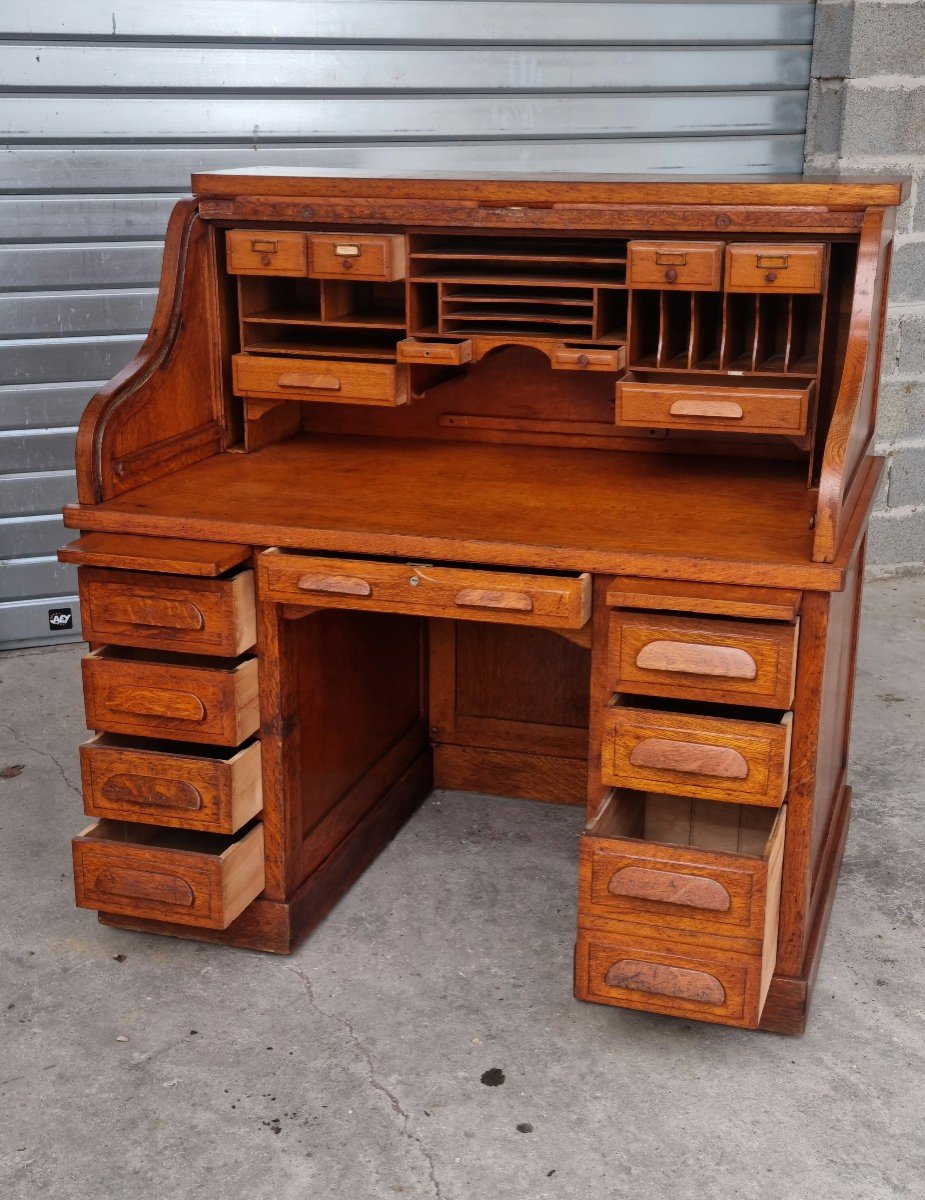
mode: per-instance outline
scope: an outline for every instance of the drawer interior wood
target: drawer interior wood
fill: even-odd
[[[783,831],[783,809],[773,809],[747,804],[730,804],[693,798],[617,789],[607,800],[599,813],[586,829],[586,836],[602,839],[634,839],[643,842],[664,844],[762,859],[768,858],[775,843]]]

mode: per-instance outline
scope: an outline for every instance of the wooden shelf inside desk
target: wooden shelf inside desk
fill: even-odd
[[[662,576],[707,581],[769,583],[777,586],[838,587],[837,568],[811,561],[813,493],[807,493],[800,463],[637,453],[613,455],[591,450],[301,434],[248,455],[217,455],[94,507],[67,509],[67,524],[73,527],[395,556]]]

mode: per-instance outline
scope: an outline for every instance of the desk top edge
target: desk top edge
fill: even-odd
[[[868,207],[900,205],[909,195],[909,177],[768,175],[647,177],[607,173],[524,174],[513,172],[474,174],[439,171],[410,173],[383,169],[304,167],[296,168],[261,166],[194,173],[191,188],[196,196],[277,195],[354,196],[359,188],[366,196],[410,195],[409,186],[422,197],[483,200],[504,199],[515,193],[524,200],[560,199],[570,202],[739,205]]]

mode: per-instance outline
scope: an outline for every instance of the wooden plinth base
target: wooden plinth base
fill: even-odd
[[[99,919],[102,924],[122,928],[281,954],[289,954],[302,938],[318,925],[400,829],[433,788],[432,756],[429,750],[421,755],[369,813],[284,903],[258,899],[225,930],[212,930],[100,912]]]
[[[819,967],[825,935],[837,885],[850,820],[851,788],[843,787],[835,808],[823,852],[823,858],[813,899],[813,915],[802,974],[797,978],[774,975],[768,994],[759,1027],[763,1031],[800,1036],[805,1030],[812,993]]]

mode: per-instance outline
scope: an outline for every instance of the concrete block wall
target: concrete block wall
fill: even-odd
[[[887,456],[886,478],[872,521],[868,557],[871,574],[892,574],[925,569],[925,0],[817,0],[815,34],[806,147],[807,173],[899,173],[913,176],[912,194],[898,215],[879,405],[877,451]]]

